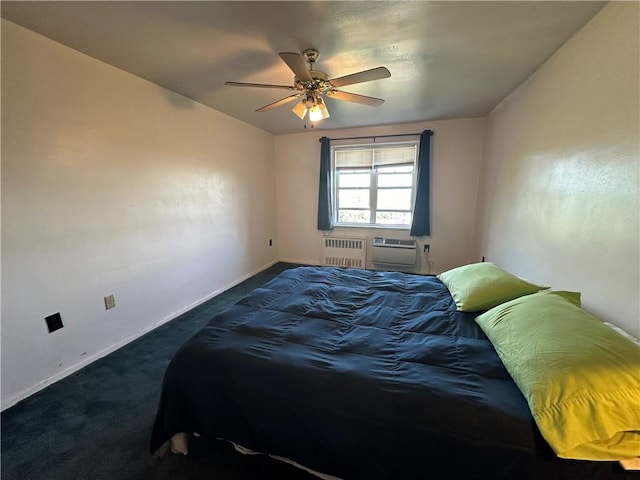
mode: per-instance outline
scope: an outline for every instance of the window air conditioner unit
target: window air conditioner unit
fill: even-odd
[[[378,237],[374,237],[372,245],[372,263],[377,268],[407,269],[415,267],[416,263],[416,240],[411,240],[397,239]]]

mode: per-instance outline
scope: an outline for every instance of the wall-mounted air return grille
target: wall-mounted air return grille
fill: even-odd
[[[351,237],[349,238],[343,237],[324,237],[324,265],[345,267],[364,268],[366,260],[366,238]]]

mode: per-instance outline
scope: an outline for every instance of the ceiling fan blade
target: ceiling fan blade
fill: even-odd
[[[383,99],[373,97],[360,95],[342,91],[331,89],[326,92],[327,96],[334,99],[357,103],[370,106],[377,106],[381,105],[386,101]]]
[[[300,97],[302,95],[300,94],[296,94],[284,98],[272,103],[260,108],[255,111],[258,112],[264,112],[280,106],[290,102]]]
[[[386,67],[379,67],[348,75],[334,79],[328,81],[335,87],[339,87],[381,79],[390,77],[391,75],[389,71]]]
[[[229,81],[224,84],[228,86],[251,87],[266,88],[279,89],[296,90],[296,88],[292,86],[281,85],[263,84],[251,83],[237,82],[233,82]]]
[[[308,69],[303,58],[300,54],[291,52],[280,52],[279,54],[282,59],[289,67],[294,73],[296,77],[300,80],[304,82],[308,82],[313,81]]]

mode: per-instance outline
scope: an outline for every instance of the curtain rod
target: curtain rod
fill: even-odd
[[[420,136],[422,133],[403,133],[405,134],[400,134],[390,135],[392,134],[384,135],[377,135],[365,136],[351,137],[333,138],[329,138],[330,141],[337,140],[344,140],[367,139],[373,139],[375,143],[376,138],[396,137],[411,136]]]

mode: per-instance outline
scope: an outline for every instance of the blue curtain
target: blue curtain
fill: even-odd
[[[331,189],[331,169],[330,146],[330,139],[327,137],[320,137],[321,146],[320,161],[320,175],[319,184],[318,205],[317,230],[333,230],[334,226],[333,221],[333,211]]]
[[[418,237],[430,235],[430,139],[433,133],[431,130],[426,130],[421,133],[419,147],[417,171],[417,187],[410,235]]]

